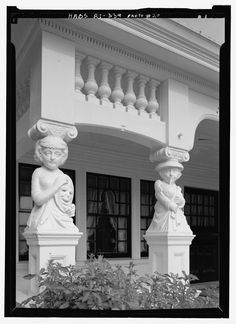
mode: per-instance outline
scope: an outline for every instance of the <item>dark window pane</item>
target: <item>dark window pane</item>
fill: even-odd
[[[119,217],[118,220],[118,228],[127,228],[127,218],[125,217]]]
[[[149,207],[147,206],[141,206],[141,216],[144,217],[148,217],[149,215]]]
[[[141,253],[144,252],[146,252],[146,243],[143,241],[141,241]]]
[[[201,216],[203,215],[203,207],[201,205],[197,207],[198,211],[198,215]]]
[[[111,190],[115,191],[118,190],[119,190],[119,179],[115,177],[111,177],[110,180],[110,186]]]
[[[125,179],[120,179],[120,190],[123,191],[129,191],[129,181],[128,181]]]
[[[118,240],[121,241],[127,241],[127,231],[125,230],[119,230],[118,233]]]
[[[192,204],[196,204],[197,200],[196,201],[196,196],[197,195],[193,194],[191,196],[191,202]]]
[[[20,190],[19,195],[22,196],[31,196],[31,180],[28,182],[20,182],[19,186],[20,188]]]
[[[127,253],[127,243],[125,242],[119,242],[118,245],[118,252],[121,253]]]
[[[204,204],[207,205],[208,205],[209,201],[208,196],[206,194],[204,197]]]
[[[202,204],[203,202],[203,198],[201,194],[198,194],[197,197],[197,202],[198,204]]]
[[[97,201],[97,191],[98,190],[94,189],[89,188],[88,191],[88,200]]]
[[[197,214],[197,210],[196,205],[191,205],[191,215],[196,215]]]
[[[99,187],[101,188],[108,189],[108,184],[109,178],[106,176],[99,176]]]
[[[88,187],[96,188],[97,186],[97,176],[95,175],[88,175],[87,179],[87,183]]]
[[[184,211],[185,214],[188,215],[190,214],[190,206],[187,204],[185,204]]]
[[[21,225],[26,226],[30,213],[26,212],[28,213],[24,213],[20,212],[19,215],[19,225]]]
[[[186,193],[185,196],[186,203],[190,203],[190,194],[188,193]]]
[[[210,207],[209,210],[209,214],[210,216],[214,216],[214,207]]]
[[[209,203],[211,206],[214,205],[215,202],[214,197],[215,196],[210,196],[210,202]]]
[[[142,194],[141,197],[141,204],[149,204],[149,195],[147,194]]]
[[[124,204],[120,204],[120,215],[127,215],[129,213],[128,206],[129,205]]]
[[[208,206],[204,206],[204,214],[205,216],[209,216],[209,211]]]
[[[147,193],[148,195],[149,191],[149,185],[148,181],[141,181],[141,193]]]
[[[147,230],[149,226],[150,226],[152,219],[153,218],[149,218],[145,219],[147,220]]]
[[[120,195],[120,202],[122,203],[126,203],[128,201],[128,197],[126,192],[121,192]]]
[[[141,221],[141,229],[146,229],[147,223],[145,218],[142,218]]]

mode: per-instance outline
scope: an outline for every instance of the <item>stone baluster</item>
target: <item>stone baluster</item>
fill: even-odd
[[[122,76],[125,72],[125,69],[121,68],[122,67],[115,66],[113,70],[114,71],[115,81],[115,85],[111,95],[112,99],[114,103],[114,108],[118,110],[124,110],[122,103],[121,103],[124,97],[124,93],[121,86],[121,82]]]
[[[145,110],[148,104],[148,102],[145,95],[145,88],[147,81],[148,83],[149,78],[146,77],[142,75],[140,75],[138,79],[139,93],[136,101],[135,106],[138,111],[139,115],[143,115],[148,117],[148,115]]]
[[[111,70],[112,66],[112,65],[106,62],[102,62],[100,65],[100,68],[102,73],[102,77],[100,86],[98,90],[98,94],[100,98],[100,104],[105,105],[112,107],[112,104],[108,98],[110,97],[111,93],[111,89],[109,85],[108,80],[109,71]]]
[[[99,61],[99,60],[93,57],[89,56],[87,59],[88,76],[87,80],[85,84],[85,89],[87,96],[87,101],[92,101],[96,103],[98,103],[98,100],[95,95],[98,89],[98,86],[95,78],[95,74],[96,66],[98,65]]]
[[[157,86],[161,83],[156,80],[152,79],[151,79],[149,83],[150,87],[150,98],[147,106],[146,109],[149,114],[150,118],[156,118],[160,117],[158,115],[159,104],[157,101],[156,96],[156,92]]]
[[[76,52],[75,57],[75,90],[81,97],[85,98],[85,95],[80,91],[83,89],[84,85],[84,81],[81,75],[81,66],[82,62],[86,56],[87,55],[81,54],[83,53]]]
[[[137,75],[137,73],[131,71],[127,71],[126,75],[127,85],[127,89],[126,93],[124,97],[124,102],[126,106],[126,111],[133,112],[137,113],[135,108],[134,105],[136,101],[136,96],[133,89],[134,81]]]

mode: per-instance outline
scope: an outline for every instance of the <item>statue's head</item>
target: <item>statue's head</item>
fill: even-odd
[[[156,168],[157,173],[158,172],[160,176],[165,182],[170,184],[175,183],[176,180],[180,178],[182,174],[181,172],[183,169],[183,165],[178,162],[174,160],[171,160],[160,163]]]
[[[56,136],[49,135],[37,141],[35,147],[35,160],[41,162],[46,168],[51,169],[56,169],[60,166],[64,164],[68,156],[68,147],[66,142],[61,138]]]

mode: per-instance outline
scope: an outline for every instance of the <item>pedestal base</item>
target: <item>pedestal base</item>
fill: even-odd
[[[24,235],[27,241],[29,248],[29,274],[39,274],[40,268],[47,268],[48,262],[50,260],[54,260],[61,263],[64,266],[71,265],[75,265],[75,249],[78,244],[79,239],[84,234],[80,232],[76,233],[35,233],[25,232]],[[39,290],[36,277],[31,280],[30,287],[30,294],[38,294]]]
[[[162,233],[150,232],[143,236],[147,242],[149,246],[149,270],[151,274],[156,271],[161,274],[165,274],[172,273],[182,275],[182,270],[189,274],[189,247],[195,235],[188,234],[184,233]]]

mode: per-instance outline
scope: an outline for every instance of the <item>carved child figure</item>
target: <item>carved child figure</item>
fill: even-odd
[[[157,201],[155,205],[155,212],[151,223],[147,231],[148,232],[183,232],[192,233],[191,229],[187,223],[186,218],[182,210],[185,204],[185,200],[182,194],[180,187],[175,184],[175,182],[181,175],[181,169],[183,169],[182,165],[175,161],[166,161],[168,162],[161,163],[156,169],[159,173],[162,180],[157,180],[154,185],[155,189],[155,194]]]
[[[41,162],[43,165],[35,170],[32,176],[31,194],[34,202],[34,206],[28,219],[26,231],[37,232],[48,232],[69,231],[78,232],[78,228],[74,225],[71,217],[73,217],[75,212],[75,206],[72,204],[74,188],[71,179],[61,171],[58,167],[64,164],[68,156],[68,148],[66,143],[59,137],[49,135],[44,138],[37,141],[35,148],[35,160]]]

